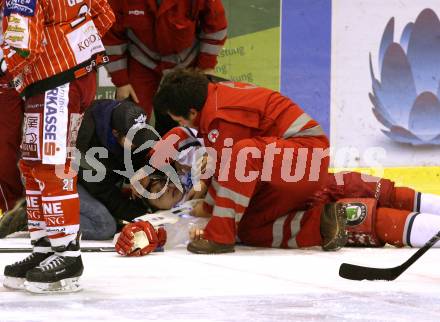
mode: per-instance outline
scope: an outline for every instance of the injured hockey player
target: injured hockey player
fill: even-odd
[[[354,172],[329,174],[324,187],[311,197],[309,209],[301,211],[302,216],[309,214],[319,214],[321,219],[332,212],[340,212],[347,218],[346,233],[346,246],[369,247],[381,247],[387,244],[399,247],[408,246],[417,248],[422,246],[434,235],[440,230],[440,196],[419,192],[407,187],[395,187],[394,182],[386,179],[369,176]],[[171,248],[188,242],[202,239],[204,235],[204,227],[208,221],[205,214],[195,211],[194,207],[200,204],[201,200],[189,200],[169,211],[165,210],[139,217],[137,221],[126,225],[116,242],[116,247],[119,254],[127,256],[143,256],[162,246],[166,248]],[[254,232],[260,236],[260,242],[248,242],[246,238],[247,231],[242,231],[239,224],[237,239],[244,245],[283,248],[294,248],[288,243],[292,233],[290,218],[286,216],[276,224],[272,225],[272,231],[263,228]],[[173,188],[160,197],[164,204],[173,200]],[[152,192],[159,192],[164,181],[160,184],[156,182],[150,188]],[[312,246],[321,246],[318,242]]]
[[[408,187],[395,187],[394,182],[386,179],[369,176],[354,172],[327,174],[323,182],[323,187],[311,196],[307,207],[303,210],[295,211],[264,226],[252,225],[251,215],[245,214],[237,229],[236,240],[243,244],[253,246],[283,248],[300,248],[291,242],[298,232],[300,226],[306,223],[302,218],[312,218],[318,227],[327,227],[320,222],[334,217],[336,213],[346,218],[346,228],[342,238],[346,246],[378,247],[388,244],[398,247],[406,246],[420,247],[440,229],[440,196],[418,192]],[[172,130],[164,139],[175,133],[180,138],[173,144],[178,151],[177,158],[173,164],[177,171],[184,190],[179,190],[166,176],[155,173],[149,176],[143,176],[139,181],[146,190],[156,197],[144,200],[160,211],[142,216],[124,227],[116,244],[117,251],[122,255],[137,256],[146,255],[158,247],[170,248],[204,238],[204,229],[211,215],[202,205],[211,199],[211,194],[217,194],[218,186],[212,182],[208,190],[199,179],[202,171],[206,171],[207,159],[206,150],[194,141],[188,140],[188,134],[196,134],[191,129],[180,127]],[[315,242],[303,247],[323,246],[321,238],[315,238]],[[183,142],[193,142],[194,144],[182,150]],[[192,182],[201,184],[197,192],[192,186]],[[300,220],[293,220],[293,212],[298,213]],[[133,189],[135,194],[141,198],[140,194]],[[271,195],[271,191],[266,191],[267,196]],[[133,181],[140,179],[135,177]]]

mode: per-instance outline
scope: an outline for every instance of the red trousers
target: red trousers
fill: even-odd
[[[206,238],[221,243],[233,243],[231,238],[236,232],[234,221],[238,223],[238,237],[243,243],[254,246],[284,248],[293,248],[315,246],[321,245],[320,226],[320,217],[324,203],[337,201],[342,198],[374,198],[378,200],[378,206],[376,220],[376,231],[378,236],[383,242],[402,247],[402,237],[408,215],[416,209],[415,200],[417,192],[412,189],[404,187],[395,187],[393,181],[363,175],[353,172],[343,174],[335,174],[322,175],[322,180],[315,182],[310,182],[306,172],[304,178],[296,183],[286,183],[278,178],[270,182],[239,183],[231,176],[228,181],[222,182],[213,181],[205,201],[213,206],[212,210],[213,216],[205,230]],[[247,170],[261,169],[262,164],[248,159]],[[245,145],[250,146],[254,140],[246,140]],[[273,164],[279,165],[276,157]],[[250,193],[251,199],[247,197]]]
[[[23,126],[22,157],[20,164],[20,169],[25,180],[28,222],[31,239],[36,240],[45,236],[49,237],[52,247],[56,250],[66,246],[76,238],[79,227],[79,201],[76,183],[76,172],[70,169],[69,147],[74,147],[83,112],[93,101],[96,91],[96,73],[91,73],[81,78],[29,98],[25,101],[25,117]]]
[[[139,100],[139,104],[146,113],[150,120],[153,110],[153,98],[159,86],[162,76],[161,72],[147,68],[135,60],[128,58],[128,69],[129,81],[133,88]],[[163,115],[160,113],[155,113],[155,127],[159,134],[163,135],[169,131],[169,130],[178,125],[167,115]]]
[[[133,88],[139,100],[139,105],[144,109],[149,119],[151,116],[153,107],[152,102],[160,82],[162,74],[146,67],[139,63],[133,59],[128,59],[128,67],[129,81]]]
[[[212,217],[205,229],[205,237],[218,243],[231,244],[235,242],[236,234],[244,244],[269,247],[303,247],[321,244],[320,227],[320,210],[304,212],[311,195],[321,188],[323,180],[328,169],[328,157],[321,158],[313,153],[314,148],[326,149],[329,145],[326,138],[307,137],[290,139],[264,138],[243,139],[232,146],[228,175],[224,175],[221,167],[218,175],[212,182],[205,200],[206,204],[211,205]],[[267,148],[269,144],[281,150],[272,157],[267,157]],[[243,159],[245,149],[254,150],[253,155],[249,154]],[[256,156],[261,153],[261,157]]]
[[[0,136],[1,140],[0,147],[0,209],[5,212],[11,209],[14,205],[18,198],[22,197],[23,189],[19,171],[17,166],[19,157],[19,150],[21,134],[21,125],[23,117],[23,109],[24,103],[15,90],[11,88],[0,88]]]

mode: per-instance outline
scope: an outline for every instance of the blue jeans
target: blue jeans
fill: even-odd
[[[80,202],[80,227],[82,234],[82,239],[87,240],[105,240],[112,239],[117,230],[116,221],[106,207],[99,201],[89,194],[87,190],[78,183],[78,190]]]

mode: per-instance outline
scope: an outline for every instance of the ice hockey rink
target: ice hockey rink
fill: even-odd
[[[440,321],[440,271],[438,265],[440,261],[440,249],[431,249],[395,281],[390,282],[378,281],[349,281],[338,277],[339,264],[346,262],[381,267],[392,267],[400,264],[417,250],[406,248],[361,249],[347,248],[329,254],[318,249],[296,250],[262,249],[247,247],[237,247],[235,253],[219,255],[192,255],[183,247],[138,258],[121,257],[115,253],[83,253],[85,271],[82,279],[83,291],[72,294],[36,295],[0,288],[0,322],[64,321],[300,321]],[[18,253],[2,253],[0,257],[0,267],[26,256]],[[8,239],[0,241],[0,247],[23,247],[28,242],[24,239]],[[83,246],[111,246],[108,242],[83,242]]]

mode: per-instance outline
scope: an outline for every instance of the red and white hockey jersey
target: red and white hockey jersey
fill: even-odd
[[[114,22],[114,15],[106,0],[32,0],[20,1],[12,0],[5,3],[3,23],[4,37],[3,48],[8,69],[13,74],[16,88],[26,96],[31,96],[78,78],[91,71],[106,60],[104,47],[100,39]]]

